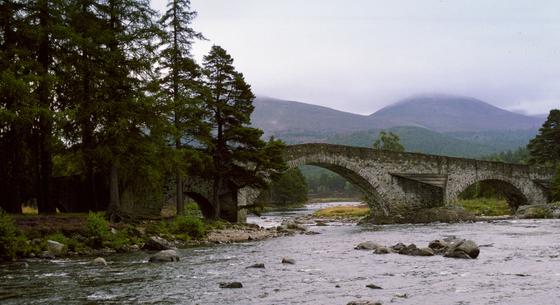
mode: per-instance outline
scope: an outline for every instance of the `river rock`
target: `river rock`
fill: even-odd
[[[443,240],[441,240],[437,239],[439,240],[434,240],[429,243],[428,247],[434,251],[434,253],[438,254],[442,254],[446,252],[449,246],[449,243]]]
[[[223,283],[219,283],[219,287],[222,288],[241,288],[243,287],[242,283],[238,282],[221,282]]]
[[[174,262],[179,261],[179,257],[176,252],[176,251],[171,249],[169,250],[164,250],[160,251],[149,258],[149,262],[157,262],[155,263],[164,262]]]
[[[346,304],[349,305],[382,305],[382,303],[378,301],[370,301],[362,300],[358,300],[356,301],[352,301]]]
[[[353,249],[362,250],[376,250],[384,246],[381,245],[371,241],[368,241],[360,243]]]
[[[51,240],[47,240],[47,251],[48,251],[54,255],[57,256],[59,256],[65,253],[65,248],[67,247],[63,244],[59,242]]]
[[[249,268],[261,268],[259,269],[265,268],[265,267],[264,263],[258,263],[254,264],[250,266],[246,267]]]
[[[400,243],[398,243],[390,247],[392,251],[399,253],[408,246],[404,245],[406,244]]]
[[[106,260],[102,257],[98,257],[94,259],[91,263],[94,265],[102,265],[107,266],[107,264]]]
[[[470,240],[461,239],[452,243],[444,254],[444,257],[461,258],[470,259],[474,259],[478,257],[480,251],[479,248],[474,241]]]
[[[367,284],[366,286],[367,288],[376,289],[381,289],[383,288],[374,284]]]
[[[145,243],[142,248],[142,249],[149,250],[153,250],[157,251],[174,249],[173,245],[168,241],[158,236],[151,236]]]
[[[376,254],[385,254],[392,253],[391,249],[385,246],[381,246],[374,250],[375,255]]]
[[[295,260],[291,258],[285,257],[283,257],[281,262],[284,264],[295,264]]]

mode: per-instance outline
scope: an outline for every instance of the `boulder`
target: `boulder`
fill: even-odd
[[[107,264],[106,260],[102,257],[98,257],[94,259],[91,263],[91,264],[96,265],[102,265],[107,266]]]
[[[155,263],[164,262],[174,262],[179,261],[179,257],[176,252],[175,250],[164,250],[160,251],[149,258],[149,262],[157,262]]]
[[[295,264],[295,260],[291,258],[285,257],[283,257],[281,262],[284,264]]]
[[[434,253],[438,254],[442,254],[446,252],[449,246],[449,243],[443,240],[434,240],[429,243],[428,247],[434,251]]]
[[[57,256],[59,256],[65,253],[66,249],[66,246],[63,244],[59,242],[51,240],[47,240],[47,251],[48,251],[54,255]]]
[[[243,287],[242,283],[238,282],[221,282],[223,283],[219,283],[219,287],[222,288],[241,288]]]
[[[391,249],[385,246],[381,246],[374,250],[374,253],[377,254],[385,254],[392,253]]]
[[[173,245],[168,241],[158,236],[151,236],[145,243],[142,248],[142,249],[149,250],[153,250],[157,251],[174,249]]]
[[[470,259],[474,259],[478,257],[480,251],[479,248],[474,241],[470,240],[461,239],[457,240],[450,245],[447,250],[444,254],[444,257],[461,258]]]
[[[393,246],[392,245],[391,249],[396,252],[403,255],[418,256],[432,256],[434,255],[434,251],[432,249],[428,248],[418,248],[415,244],[411,244],[407,246],[401,243],[398,244]]]
[[[362,250],[376,250],[384,246],[371,241],[367,241],[365,242],[360,243],[353,249]]]
[[[398,243],[390,247],[392,251],[399,253],[408,246],[404,245],[406,244],[400,243]]]

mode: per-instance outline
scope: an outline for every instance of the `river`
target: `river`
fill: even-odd
[[[45,260],[33,259],[27,261],[27,267],[20,263],[0,264],[0,304],[345,304],[354,300],[377,300],[384,303],[445,305],[486,304],[560,304],[560,220],[506,220],[502,221],[452,224],[361,226],[333,222],[328,226],[310,226],[319,235],[299,235],[246,243],[209,246],[179,250],[180,262],[164,264],[151,264],[147,262],[149,254],[142,252],[112,255],[106,258],[110,266],[104,267],[90,265],[91,258]],[[353,249],[356,244],[369,240],[390,246],[399,242],[427,246],[428,241],[450,235],[471,239],[483,246],[477,260],[465,260],[440,257],[416,257],[393,254],[377,255],[367,251]],[[251,217],[248,221],[273,226],[284,218],[311,212],[318,206],[314,205],[291,212],[273,213],[260,217]],[[239,281],[244,284],[242,289],[219,289],[219,282]],[[295,259],[295,265],[282,264],[281,259],[286,256]],[[265,263],[265,269],[245,268],[256,263]],[[384,289],[371,289],[364,286],[372,282]]]

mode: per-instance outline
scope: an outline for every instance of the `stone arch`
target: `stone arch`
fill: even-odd
[[[199,193],[190,191],[188,191],[183,194],[189,197],[195,201],[200,209],[203,215],[206,219],[212,218],[214,215],[214,209],[210,201],[205,197]]]
[[[389,215],[389,208],[386,200],[384,200],[384,190],[380,187],[380,183],[373,177],[363,174],[364,169],[360,167],[357,163],[345,161],[343,158],[329,158],[322,155],[309,155],[285,161],[290,169],[303,165],[311,165],[321,167],[329,170],[338,174],[362,191],[366,198],[368,204],[373,212],[380,212],[385,215]]]
[[[505,197],[508,204],[513,211],[517,210],[518,206],[529,204],[529,200],[528,196],[524,193],[522,188],[515,182],[509,179],[501,177],[487,177],[471,180],[464,184],[458,189],[458,193],[456,194],[456,198],[469,187],[477,183],[488,185],[492,187],[499,192]]]

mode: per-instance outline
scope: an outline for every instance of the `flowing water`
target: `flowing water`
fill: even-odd
[[[537,305],[560,304],[560,220],[509,220],[505,221],[453,224],[371,226],[365,227],[339,223],[319,227],[311,226],[320,235],[299,235],[239,244],[220,245],[179,250],[180,263],[152,264],[147,262],[149,254],[141,252],[107,256],[108,267],[89,265],[91,259],[29,260],[27,267],[20,263],[0,265],[0,304],[345,304],[353,300],[377,300],[387,304],[533,304]],[[368,240],[387,245],[403,242],[426,246],[428,241],[450,235],[471,239],[482,245],[479,258],[472,261],[440,257],[414,257],[395,254],[376,255],[369,251],[353,249],[356,244]],[[253,217],[249,220],[264,225],[274,225],[286,217],[310,212],[313,207],[289,213],[275,213],[261,218]],[[219,282],[242,281],[243,289],[220,289]],[[295,259],[295,265],[282,264],[281,259],[286,256]],[[265,263],[266,269],[245,268],[256,263]],[[372,282],[384,289],[371,289],[364,286]]]

